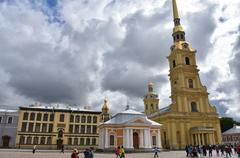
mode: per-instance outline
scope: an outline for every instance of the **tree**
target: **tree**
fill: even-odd
[[[240,125],[240,123],[233,120],[233,118],[227,117],[223,117],[219,119],[221,120],[220,121],[221,131],[222,133],[226,131],[234,126],[234,124],[239,125]]]

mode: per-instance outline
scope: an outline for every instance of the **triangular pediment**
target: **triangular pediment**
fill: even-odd
[[[130,120],[129,119],[126,123],[125,121],[125,124],[132,125],[149,125],[152,123],[150,122],[145,118],[135,118]]]

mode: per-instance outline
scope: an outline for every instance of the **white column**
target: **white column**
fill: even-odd
[[[123,140],[123,144],[124,148],[129,148],[129,129],[127,128],[124,129]]]
[[[107,148],[109,147],[109,141],[108,136],[109,138],[108,133],[108,129],[106,127],[105,132],[105,136],[104,134],[105,138],[105,139],[104,143],[106,149]]]
[[[150,130],[148,129],[144,129],[144,148],[151,148],[151,144],[149,143],[151,143],[150,138],[151,140],[150,135]]]
[[[150,129],[147,129],[148,137],[148,148],[152,148],[152,141],[150,140],[152,140],[150,132]]]
[[[156,144],[157,142],[157,147],[162,148],[161,141],[161,136],[160,129],[158,129],[157,135],[157,139],[156,142],[157,140]]]
[[[99,147],[100,149],[104,149],[104,138],[103,129],[100,129],[99,132]]]
[[[133,148],[133,129],[129,129],[129,135],[130,133],[129,140],[129,148]]]
[[[144,144],[143,139],[144,141],[143,129],[140,129],[140,137],[139,135],[140,141],[140,146],[138,147],[143,148],[144,146]]]

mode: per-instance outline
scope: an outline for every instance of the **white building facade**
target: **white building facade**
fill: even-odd
[[[160,127],[161,125],[158,123],[150,120],[142,113],[129,109],[114,115],[113,118],[99,126],[99,148],[102,149],[111,149],[119,146],[123,146],[126,149],[136,150],[137,149],[151,149],[155,147],[161,148]]]

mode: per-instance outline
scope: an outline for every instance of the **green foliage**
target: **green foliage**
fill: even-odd
[[[221,132],[224,132],[233,127],[234,124],[239,125],[240,125],[240,122],[234,121],[233,118],[227,117],[224,117],[220,118],[220,120]]]

